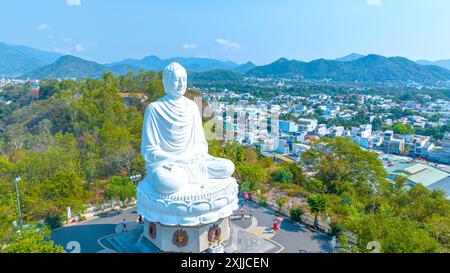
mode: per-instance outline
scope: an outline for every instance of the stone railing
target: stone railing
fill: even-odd
[[[138,203],[136,199],[132,199],[131,201],[124,203],[123,203],[119,201],[113,201],[97,206],[91,206],[87,208],[84,212],[80,213],[73,213],[73,215],[72,215],[75,219],[79,219],[82,218],[87,219],[100,215],[113,211],[119,210],[123,209],[124,206],[128,208],[134,206]]]

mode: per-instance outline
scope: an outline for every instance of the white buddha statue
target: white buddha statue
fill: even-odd
[[[186,90],[187,82],[187,74],[185,69],[177,63],[172,63],[163,70],[163,83],[166,95],[148,106],[145,112],[142,135],[141,152],[145,161],[147,174],[146,178],[139,183],[137,190],[138,205],[136,210],[149,222],[158,222],[164,225],[171,225],[192,226],[211,223],[230,216],[238,206],[238,186],[235,179],[231,177],[234,171],[234,164],[229,160],[214,157],[208,154],[208,146],[204,133],[199,109],[193,101],[183,96]]]
[[[187,85],[187,71],[179,64],[175,62],[167,66],[163,71],[163,83],[166,95],[162,98],[150,104],[147,108],[145,114],[142,135],[141,153],[145,161],[147,174],[147,180],[159,193],[172,193],[177,192],[184,188],[196,185],[202,187],[207,187],[216,180],[228,178],[234,173],[234,164],[228,159],[217,158],[208,154],[208,145],[206,141],[199,109],[196,103],[184,96]]]

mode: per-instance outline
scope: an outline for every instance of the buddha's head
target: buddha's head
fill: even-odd
[[[187,86],[187,73],[185,68],[179,64],[174,62],[166,66],[163,70],[163,83],[165,91],[167,96],[177,98],[182,96],[185,94]]]

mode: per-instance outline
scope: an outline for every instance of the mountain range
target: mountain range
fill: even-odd
[[[365,57],[365,55],[363,55],[356,53],[352,53],[348,55],[346,55],[346,56],[335,59],[335,61],[345,62],[352,61],[359,59],[363,57]]]
[[[305,62],[283,58],[280,59],[271,64],[257,67],[247,72],[245,75],[263,78],[272,77],[278,78],[282,77],[287,78],[301,78],[315,80],[319,80],[330,79],[336,81],[347,82],[351,81],[372,82],[405,82],[412,81],[424,83],[431,83],[439,81],[446,81],[450,80],[450,71],[441,67],[433,65],[420,65],[413,61],[402,57],[385,57],[378,55],[371,54],[352,61],[341,61],[320,59],[309,62]]]
[[[192,57],[188,58],[180,57],[165,59],[152,55],[139,59],[126,59],[119,62],[103,64],[68,55],[64,56],[57,53],[39,50],[24,46],[14,46],[0,43],[0,76],[43,79],[41,78],[75,78],[98,77],[102,74],[109,71],[116,75],[125,74],[129,71],[150,70],[160,70],[169,63],[176,61],[185,67],[191,74],[193,79],[204,80],[215,80],[238,81],[243,76],[265,78],[271,77],[276,78],[295,78],[315,80],[329,80],[345,82],[355,81],[366,82],[408,82],[413,81],[423,83],[431,83],[450,80],[450,71],[444,68],[445,61],[434,63],[426,61],[415,62],[402,57],[388,57],[372,54],[366,56],[355,53],[333,60],[319,59],[307,62],[282,58],[268,65],[258,66],[249,62],[240,65],[234,62],[205,58]]]
[[[113,66],[108,67],[97,63],[92,61],[88,61],[81,58],[69,55],[59,57],[55,62],[45,66],[36,69],[22,76],[24,78],[42,79],[43,78],[83,78],[92,77],[96,78],[101,76],[104,72],[112,72],[117,75],[124,74],[131,70],[136,70],[136,68],[131,66],[118,64]]]
[[[135,67],[141,69],[159,71],[172,62],[177,62],[184,66],[188,71],[193,72],[201,72],[213,70],[231,70],[240,66],[238,64],[230,61],[222,61],[214,59],[193,57],[188,58],[178,57],[166,59],[160,59],[159,57],[151,55],[139,60],[137,59],[126,59],[122,61],[108,64],[105,64],[105,66],[110,67],[120,65],[127,65]]]
[[[4,43],[0,43],[0,76],[15,77],[20,76],[35,69],[49,64],[56,61],[56,60],[63,55],[57,53],[40,50],[25,46],[17,45],[9,45]]]
[[[416,61],[418,64],[423,65],[436,65],[450,70],[450,59],[448,60],[439,60],[435,61],[421,60]]]

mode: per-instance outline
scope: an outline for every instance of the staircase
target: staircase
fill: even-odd
[[[141,226],[137,228],[130,231],[126,232],[117,233],[116,235],[109,237],[106,239],[114,248],[117,252],[124,253],[139,253],[141,252],[138,247],[135,246],[136,243],[141,236],[141,235],[143,231],[143,226]]]
[[[120,232],[110,237],[106,238],[107,242],[119,253],[160,253],[160,250],[148,241],[143,235],[144,226],[139,226],[134,229],[127,232]]]

